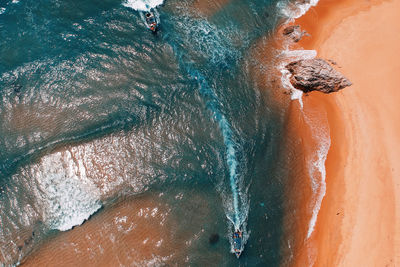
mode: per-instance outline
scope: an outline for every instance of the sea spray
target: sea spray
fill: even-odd
[[[326,171],[325,164],[328,152],[330,145],[330,138],[320,140],[320,146],[316,154],[315,161],[311,162],[309,168],[309,174],[312,180],[312,185],[313,191],[316,196],[316,202],[312,212],[312,216],[310,220],[307,234],[307,238],[309,238],[313,232],[316,223],[320,208],[321,208],[322,201],[326,193]],[[316,179],[319,172],[320,180]]]
[[[281,1],[277,3],[277,7],[280,11],[283,16],[289,19],[289,20],[298,18],[302,16],[312,7],[317,5],[319,1],[320,0],[299,1],[299,2],[287,0],[281,0]]]
[[[148,26],[149,27],[144,13],[149,11],[153,12],[157,23],[158,25],[161,21],[160,20],[160,16],[156,8],[157,6],[161,5],[165,1],[161,0],[127,0],[123,5],[129,8],[131,8],[139,12],[140,17],[144,25]]]
[[[35,193],[40,207],[44,207],[42,216],[45,224],[51,229],[56,229],[62,231],[66,231],[77,225],[81,224],[86,220],[102,206],[100,199],[100,191],[96,186],[92,180],[87,177],[83,161],[74,159],[72,153],[68,150],[63,153],[59,152],[43,157],[40,162],[40,167],[31,171],[34,175],[38,189]]]
[[[133,9],[139,11],[147,11],[160,5],[163,4],[164,0],[128,0],[123,3],[124,7],[125,6]]]
[[[281,62],[278,66],[278,69],[281,73],[281,83],[283,87],[291,92],[291,100],[298,100],[300,105],[301,109],[303,109],[303,103],[302,99],[303,93],[301,90],[294,88],[290,81],[291,74],[287,68],[286,70],[286,65],[291,62],[295,60],[307,59],[311,59],[316,57],[317,53],[315,50],[290,50],[287,48],[284,50],[282,50],[279,56],[277,56],[281,58]]]
[[[307,238],[309,238],[313,232],[315,226],[322,201],[326,191],[326,187],[325,178],[326,178],[325,163],[330,144],[329,127],[325,127],[320,123],[314,121],[314,117],[319,117],[316,113],[312,117],[307,116],[303,109],[303,103],[302,99],[303,95],[303,91],[294,88],[290,81],[291,73],[284,67],[291,62],[297,60],[311,59],[316,57],[317,53],[315,50],[292,50],[286,49],[281,51],[280,57],[282,62],[278,65],[278,69],[281,73],[281,82],[283,87],[291,92],[291,100],[298,100],[300,105],[300,110],[303,115],[304,120],[312,133],[313,138],[316,138],[318,143],[318,148],[315,155],[313,157],[309,162],[308,170],[312,188],[314,202],[311,206],[312,212],[312,216],[309,222],[309,226],[307,232]]]
[[[308,113],[302,112],[303,114],[304,120],[311,132],[314,139],[316,139],[318,147],[312,157],[308,162],[308,172],[310,177],[313,196],[313,202],[311,205],[312,213],[307,232],[307,239],[311,236],[314,230],[323,199],[326,193],[326,171],[325,164],[328,152],[331,144],[330,135],[330,130],[327,121],[322,118],[325,114],[318,114],[312,113],[310,117]]]
[[[320,123],[315,122],[312,118],[319,116],[313,116],[310,119],[303,110],[303,100],[302,102],[303,93],[301,90],[294,88],[290,81],[291,73],[286,69],[286,65],[291,62],[298,60],[312,59],[317,56],[317,52],[314,50],[291,50],[286,45],[279,55],[281,63],[278,65],[278,69],[281,73],[281,84],[285,89],[290,91],[292,100],[298,100],[300,105],[300,110],[303,115],[304,120],[310,129],[312,133],[313,138],[317,138],[318,146],[316,153],[309,162],[308,169],[309,176],[311,181],[314,203],[311,205],[312,213],[307,232],[307,238],[310,237],[314,230],[321,204],[326,192],[326,181],[325,183],[326,174],[325,163],[330,145],[329,127],[326,128]],[[290,3],[282,1],[278,2],[278,6],[285,4],[281,9],[284,15],[290,19],[298,18],[305,14],[310,7],[315,6],[318,2],[318,0],[312,0],[308,3],[291,6]]]

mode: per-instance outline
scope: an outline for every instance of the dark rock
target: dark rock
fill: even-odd
[[[335,92],[353,84],[350,81],[340,73],[334,69],[328,62],[319,58],[315,59],[300,60],[289,63],[286,67],[292,75],[290,81],[294,87],[301,90],[306,93],[312,91],[319,91],[327,93]]]
[[[309,36],[309,35],[306,31],[302,31],[299,25],[293,25],[285,27],[282,33],[286,36],[291,38],[293,42],[299,42],[302,38],[304,36]]]
[[[337,65],[337,62],[333,60],[329,59],[327,61],[333,65]]]
[[[14,84],[13,87],[14,94],[15,93],[17,94],[21,93],[22,86],[18,84]]]
[[[212,234],[209,239],[209,243],[212,244],[216,244],[219,240],[219,235],[217,234]]]
[[[283,30],[283,34],[286,35],[292,34],[296,29],[297,32],[300,28],[300,26],[298,25],[292,25],[287,27]]]
[[[310,4],[310,0],[298,0],[295,2],[296,5],[303,4],[301,5],[306,4]]]

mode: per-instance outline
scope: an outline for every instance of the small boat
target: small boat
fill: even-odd
[[[150,11],[146,11],[148,12],[145,12],[145,18],[147,27],[154,33],[157,31],[158,27],[158,23],[155,15],[154,12]]]
[[[243,232],[238,229],[236,229],[236,230],[233,234],[233,243],[234,252],[237,258],[239,258],[243,250],[242,245]]]

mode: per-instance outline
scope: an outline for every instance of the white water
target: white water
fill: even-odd
[[[62,153],[59,152],[52,155],[46,156],[41,160],[41,167],[34,170],[34,175],[39,190],[35,191],[38,201],[42,203],[39,207],[43,207],[43,214],[44,222],[52,229],[57,229],[63,231],[69,230],[74,226],[82,224],[86,220],[101,207],[100,198],[100,191],[91,180],[86,177],[86,172],[82,161],[74,162],[70,152]]]
[[[301,110],[305,122],[311,131],[312,138],[316,139],[319,148],[309,157],[307,157],[308,166],[308,173],[310,178],[312,193],[313,193],[311,203],[309,204],[312,211],[312,215],[308,225],[307,236],[307,240],[311,236],[314,230],[323,199],[326,193],[326,169],[325,164],[331,143],[329,126],[326,120],[326,114],[312,113],[308,116]]]
[[[310,162],[309,171],[310,178],[312,183],[312,190],[316,199],[313,207],[311,220],[310,218],[307,234],[307,238],[309,238],[313,232],[316,224],[318,215],[321,207],[322,201],[326,193],[326,171],[325,164],[327,156],[330,146],[330,138],[325,136],[326,137],[321,137],[319,148],[316,154],[314,161]]]
[[[164,0],[127,0],[123,5],[127,7],[131,8],[138,11],[147,11],[160,5],[163,4]]]
[[[315,50],[291,50],[285,49],[287,50],[283,50],[279,56],[282,57],[281,64],[277,67],[281,73],[281,82],[283,87],[287,90],[291,92],[291,100],[298,100],[300,105],[301,109],[303,109],[303,103],[302,99],[303,93],[301,90],[294,88],[290,81],[291,74],[285,67],[287,64],[296,60],[307,59],[311,59],[316,57],[317,53]]]
[[[331,142],[330,138],[329,127],[324,127],[321,123],[315,122],[303,113],[303,101],[302,100],[303,92],[293,87],[290,81],[290,72],[284,67],[289,63],[298,60],[315,58],[318,53],[314,50],[290,50],[286,47],[281,54],[283,58],[278,68],[281,73],[281,80],[283,87],[291,92],[291,99],[299,101],[301,111],[304,116],[305,121],[309,126],[314,138],[318,138],[318,149],[313,157],[309,162],[308,170],[311,181],[314,202],[311,204],[312,214],[308,227],[307,235],[307,239],[311,236],[314,230],[323,199],[326,193],[326,172],[325,163]],[[312,7],[317,5],[320,0],[310,0],[309,3],[301,4],[294,4],[288,1],[282,0],[277,5],[283,16],[285,16],[290,21],[302,16]]]
[[[300,4],[296,4],[286,0],[283,0],[279,2],[278,1],[277,6],[283,16],[290,19],[294,19],[298,18],[302,16],[312,7],[317,5],[319,1],[320,0],[309,0],[309,3]]]
[[[289,50],[287,49],[282,51],[280,56],[282,57],[281,64],[277,67],[281,73],[281,82],[283,87],[291,92],[291,100],[298,100],[300,105],[300,109],[303,114],[305,121],[310,128],[311,131],[314,138],[318,138],[319,146],[317,151],[312,160],[310,160],[308,168],[309,174],[311,180],[314,203],[312,205],[312,216],[309,223],[307,234],[307,238],[310,237],[314,230],[321,204],[326,192],[326,174],[325,163],[330,145],[330,139],[329,128],[325,127],[319,123],[314,121],[303,113],[303,103],[302,99],[303,95],[303,91],[294,88],[290,81],[291,74],[285,67],[287,64],[296,60],[307,59],[311,59],[316,57],[317,53],[315,50]]]

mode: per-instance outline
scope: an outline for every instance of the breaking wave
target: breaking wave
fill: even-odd
[[[279,56],[281,60],[280,64],[278,65],[278,69],[281,73],[281,83],[283,87],[291,93],[291,100],[298,100],[300,105],[301,109],[303,109],[303,100],[302,102],[303,93],[301,90],[294,88],[290,81],[291,74],[290,73],[285,66],[289,63],[296,60],[305,59],[311,59],[316,57],[317,53],[315,50],[291,50],[287,49],[283,50]]]
[[[307,0],[302,3],[285,0],[283,0],[279,2],[278,1],[277,6],[283,16],[289,19],[294,19],[298,18],[302,16],[312,7],[317,5],[319,1],[320,0]]]

